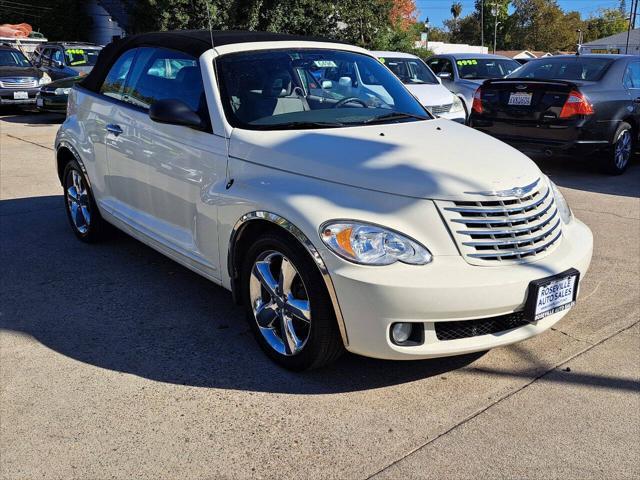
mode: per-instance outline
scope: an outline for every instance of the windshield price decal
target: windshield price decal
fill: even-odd
[[[478,61],[474,59],[470,59],[472,60],[459,60],[456,62],[459,66],[476,65],[478,64]]]

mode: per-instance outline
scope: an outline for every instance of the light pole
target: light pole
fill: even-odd
[[[497,27],[499,23],[502,23],[497,20],[498,15],[498,11],[499,11],[497,3],[494,3],[493,7],[494,21],[495,19],[494,26],[494,36],[493,51],[494,55],[496,51],[497,35]]]
[[[428,34],[430,25],[429,20],[429,18],[427,17],[424,22],[424,28],[426,36],[425,37],[425,48],[428,48]]]
[[[484,0],[481,0],[481,46],[484,47]]]

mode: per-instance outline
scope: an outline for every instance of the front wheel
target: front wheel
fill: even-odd
[[[634,139],[634,131],[629,123],[623,122],[618,128],[614,137],[613,145],[607,153],[604,166],[606,172],[615,175],[619,175],[625,172],[629,166],[633,154],[635,142]]]
[[[332,305],[320,272],[305,250],[294,240],[286,235],[269,234],[259,239],[249,248],[243,265],[242,280],[248,320],[258,343],[268,356],[284,367],[293,370],[303,370],[321,367],[336,360],[344,352]]]

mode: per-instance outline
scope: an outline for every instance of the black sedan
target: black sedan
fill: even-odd
[[[522,66],[506,78],[485,81],[475,94],[470,120],[471,126],[500,139],[533,156],[563,154],[578,156],[596,154],[603,167],[611,174],[622,174],[627,168],[639,136],[640,118],[640,57],[623,55],[564,55],[533,60]]]
[[[36,98],[36,106],[39,111],[66,114],[68,95],[72,87],[85,77],[80,76],[70,77],[52,82],[47,85],[42,87]]]

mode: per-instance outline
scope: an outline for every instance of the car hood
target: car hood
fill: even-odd
[[[47,87],[55,89],[56,88],[64,88],[71,87],[82,80],[85,77],[77,76],[75,77],[66,77],[52,82],[46,85]]]
[[[419,100],[422,105],[427,106],[433,106],[451,104],[453,100],[452,93],[442,85],[438,84],[420,84],[405,85],[410,92]]]
[[[39,79],[42,75],[40,71],[34,67],[10,67],[0,66],[0,78],[5,77],[34,77]]]
[[[480,192],[509,189],[530,184],[542,176],[540,170],[530,159],[511,147],[489,136],[454,122],[442,119],[427,121],[313,130],[260,131],[235,129],[232,133],[229,147],[231,156],[263,166],[332,182],[393,194],[426,199],[486,199]]]

